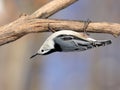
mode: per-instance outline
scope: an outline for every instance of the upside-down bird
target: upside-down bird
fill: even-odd
[[[103,46],[111,44],[111,40],[96,40],[92,38],[91,38],[87,35],[83,34],[85,33],[80,33],[70,30],[62,30],[55,32],[46,39],[46,40],[38,51],[37,53],[30,57],[32,58],[36,56],[37,55],[45,55],[50,54],[54,52],[68,52],[79,51],[83,51],[97,47]]]

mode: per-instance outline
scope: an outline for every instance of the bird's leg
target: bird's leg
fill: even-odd
[[[48,25],[48,30],[54,33],[55,31],[52,27],[51,29],[49,22]]]
[[[84,28],[83,26],[84,33],[85,35],[89,35],[86,30],[88,27],[88,26],[91,22],[88,18],[87,21],[84,22]]]

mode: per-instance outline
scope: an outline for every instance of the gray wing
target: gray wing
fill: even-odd
[[[57,45],[59,45],[62,50],[63,51],[67,52],[68,51],[76,51],[77,50],[82,51],[86,50],[90,48],[93,48],[92,42],[79,38],[74,36],[68,35],[62,35],[57,37],[54,39],[54,40]]]

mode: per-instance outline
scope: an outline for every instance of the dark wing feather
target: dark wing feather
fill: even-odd
[[[85,50],[89,47],[93,48],[91,47],[93,46],[89,46],[90,44],[90,42],[86,40],[80,38],[70,35],[61,35],[59,36],[54,39],[56,45],[57,44],[58,44],[62,50],[63,51],[68,51],[81,50],[81,51]]]

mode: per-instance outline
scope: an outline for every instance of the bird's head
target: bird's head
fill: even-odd
[[[30,57],[31,58],[32,58],[38,55],[45,55],[55,52],[55,50],[54,43],[50,44],[51,43],[44,43],[38,51],[37,53]]]
[[[55,48],[54,41],[49,40],[51,41],[48,40],[47,42],[43,43],[43,44],[37,53],[41,55],[46,55],[50,53],[55,52]]]

